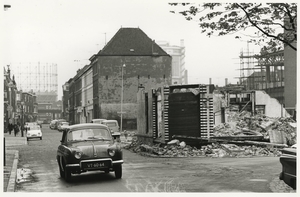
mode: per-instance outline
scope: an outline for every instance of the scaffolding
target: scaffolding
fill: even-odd
[[[24,91],[29,92],[33,92],[37,93],[42,92],[51,92],[57,94],[58,92],[57,64],[42,63],[38,62],[36,63],[14,63],[10,65],[12,75],[14,75],[17,85],[18,89]]]
[[[259,54],[249,53],[249,46],[245,54],[242,50],[240,56],[240,84],[244,86],[246,90],[263,90],[268,93],[271,97],[276,98],[280,103],[284,103],[284,54],[283,50],[269,53]]]

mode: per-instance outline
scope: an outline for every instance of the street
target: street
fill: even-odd
[[[16,147],[19,151],[20,155],[18,170],[23,177],[18,176],[17,192],[287,192],[284,183],[278,179],[281,168],[278,157],[231,158],[158,158],[142,156],[123,149],[124,159],[122,179],[115,179],[114,173],[91,172],[79,175],[73,175],[71,184],[66,182],[60,178],[56,158],[56,153],[62,133],[55,130],[50,130],[48,125],[44,124],[42,129],[43,133],[43,140],[35,139],[29,140],[27,145]]]

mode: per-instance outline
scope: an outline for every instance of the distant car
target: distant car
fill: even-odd
[[[56,122],[59,120],[52,120],[49,125],[50,130],[51,129],[55,129]]]
[[[39,125],[36,123],[38,122],[26,122],[24,126],[25,130],[27,130],[31,127]]]
[[[27,128],[27,132],[26,136],[27,138],[27,142],[29,139],[36,138],[40,138],[41,141],[42,139],[42,133],[41,129],[39,125],[33,125]]]
[[[57,160],[59,168],[60,176],[66,180],[67,182],[71,180],[73,174],[80,174],[89,171],[96,171],[94,170],[103,171],[106,173],[113,171],[115,172],[115,177],[119,179],[122,177],[122,173],[123,155],[120,144],[116,142],[113,138],[111,133],[107,126],[101,124],[85,123],[83,124],[78,124],[70,126],[67,130],[63,131],[62,139],[57,151]]]
[[[58,119],[55,123],[54,129],[58,129],[58,125],[62,122],[66,122],[66,120],[64,119]]]
[[[41,129],[42,127],[42,125],[43,121],[37,121],[37,123],[40,127]]]
[[[117,120],[106,120],[101,123],[105,125],[110,129],[112,133],[119,132],[120,132],[120,128],[118,124]]]
[[[62,131],[66,130],[69,126],[69,123],[67,122],[60,122],[58,126],[58,131],[62,132]]]
[[[280,180],[282,180],[288,185],[294,189],[296,189],[296,167],[297,153],[297,149],[292,147],[293,148],[284,148],[281,150],[283,154],[281,155],[279,160],[282,165],[282,171],[279,176]],[[294,147],[296,147],[295,145]]]
[[[104,120],[105,121],[107,119],[92,119],[91,123],[93,123],[102,124]]]

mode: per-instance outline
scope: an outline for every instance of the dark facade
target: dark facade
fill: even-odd
[[[4,101],[3,106],[4,114],[3,112],[4,117],[4,121],[3,119],[4,125],[4,132],[8,131],[7,130],[7,126],[9,122],[16,123],[17,121],[16,119],[18,118],[16,114],[17,110],[17,98],[16,100],[17,94],[17,88],[16,83],[14,79],[14,75],[12,78],[11,76],[10,69],[8,65],[7,71],[4,67]]]
[[[120,121],[122,83],[123,81],[123,111],[124,127],[125,129],[136,128],[136,123],[137,113],[136,109],[137,101],[136,95],[139,87],[141,84],[147,90],[165,85],[171,85],[172,70],[171,65],[172,58],[152,40],[139,28],[121,28],[102,50],[96,55],[91,58],[93,65],[93,80],[94,114],[95,118],[116,119]]]
[[[62,87],[63,91],[62,104],[62,118],[66,120],[69,120],[69,83],[71,79],[69,81],[65,83]]]

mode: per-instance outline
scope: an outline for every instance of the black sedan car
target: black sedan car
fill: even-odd
[[[108,174],[111,170],[115,172],[115,177],[119,179],[122,177],[122,172],[123,156],[120,144],[114,139],[108,127],[104,125],[98,124],[86,123],[84,124],[78,124],[70,126],[67,130],[63,131],[62,139],[57,151],[57,160],[61,177],[67,181],[71,181],[72,174],[80,174],[89,171],[103,171]]]

